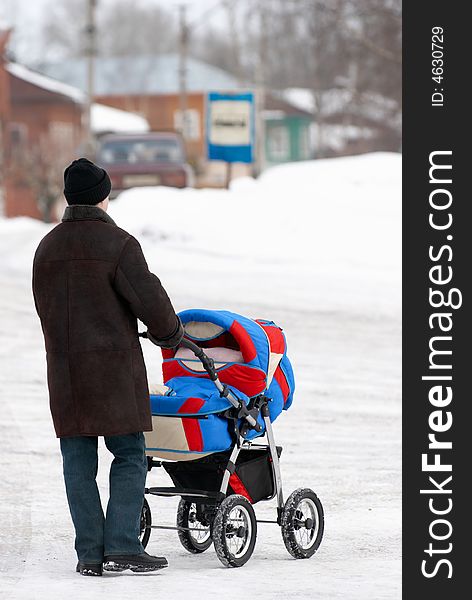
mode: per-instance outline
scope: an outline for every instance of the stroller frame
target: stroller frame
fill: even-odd
[[[145,494],[168,497],[179,496],[198,502],[209,500],[219,504],[226,498],[231,474],[235,471],[236,462],[240,452],[250,448],[258,448],[269,450],[269,455],[271,460],[272,474],[274,485],[273,494],[261,500],[268,501],[277,496],[277,509],[278,513],[276,521],[258,520],[256,522],[275,523],[280,524],[281,512],[284,506],[280,461],[277,451],[272,425],[268,414],[267,399],[260,408],[265,424],[268,444],[256,444],[244,439],[239,444],[239,440],[234,443],[222,479],[219,491],[215,492],[195,489],[187,489],[180,487],[151,487],[145,489]],[[148,457],[148,470],[157,467],[162,467],[163,461]],[[191,530],[191,528],[160,526],[151,526],[151,529]]]
[[[218,558],[225,566],[240,567],[252,556],[256,538],[257,523],[270,523],[280,525],[286,549],[296,558],[307,558],[313,555],[320,545],[324,528],[324,518],[322,505],[314,492],[308,488],[300,488],[294,491],[284,503],[279,455],[275,440],[268,404],[271,400],[263,394],[253,397],[247,405],[219,380],[213,360],[197,345],[184,337],[179,344],[191,350],[200,361],[222,397],[227,398],[232,406],[221,415],[234,420],[236,438],[226,464],[218,491],[185,488],[180,486],[168,487],[145,487],[145,494],[164,497],[181,496],[181,503],[196,505],[196,515],[208,523],[209,541],[205,547],[199,548],[197,543],[193,548],[181,538],[202,529],[178,523],[176,526],[152,525],[149,505],[145,499],[141,516],[141,531],[143,546],[147,544],[152,529],[176,530],[183,545],[192,553],[203,552],[213,541]],[[259,499],[267,501],[277,497],[277,520],[257,519],[250,501],[244,496],[237,494],[227,494],[231,476],[236,470],[237,461],[241,452],[254,448],[267,452],[271,466],[272,494]],[[232,554],[226,543],[227,536],[247,537],[250,533],[251,538],[246,544],[244,554]],[[268,444],[256,444],[245,437],[251,429],[262,432],[263,428],[257,420],[262,415]],[[230,518],[236,507],[245,518],[244,526],[234,527]],[[304,528],[309,532],[309,543],[306,548],[297,540],[296,531]],[[148,471],[164,465],[164,461],[148,456]],[[309,504],[308,516],[300,509],[304,502]],[[140,337],[147,337],[147,333],[140,333]]]

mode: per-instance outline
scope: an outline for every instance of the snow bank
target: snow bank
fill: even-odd
[[[230,190],[180,190],[162,187],[133,189],[125,192],[110,206],[110,214],[120,224],[142,239],[151,262],[159,266],[160,271],[179,267],[179,261],[192,261],[195,266],[195,280],[220,298],[209,270],[209,260],[238,261],[240,265],[240,285],[245,275],[255,270],[245,268],[249,262],[256,266],[257,276],[251,280],[251,289],[247,291],[247,280],[244,278],[245,295],[250,295],[255,302],[260,302],[275,293],[290,306],[311,307],[327,310],[342,309],[368,310],[376,314],[398,312],[400,303],[401,221],[400,179],[401,160],[399,154],[377,153],[362,156],[295,163],[268,169],[257,182],[248,178],[233,181]],[[171,247],[181,254],[173,264],[162,264],[163,250]],[[231,281],[227,291],[240,297],[237,282]]]
[[[23,276],[31,271],[32,260],[34,255],[35,250],[40,240],[53,227],[37,220],[27,217],[20,217],[8,219],[0,217],[0,275],[10,276],[16,278]]]
[[[120,226],[130,231],[142,242],[149,265],[159,273],[176,298],[185,296],[189,289],[205,287],[209,307],[230,307],[236,303],[268,306],[276,296],[276,305],[289,308],[330,311],[341,310],[378,316],[399,314],[401,289],[401,158],[395,153],[375,153],[362,156],[295,163],[272,168],[263,173],[258,181],[248,177],[233,181],[230,190],[200,189],[179,189],[163,187],[137,188],[126,191],[110,204],[109,213]],[[30,269],[32,255],[39,240],[50,227],[30,219],[0,220],[0,264],[9,269]]]

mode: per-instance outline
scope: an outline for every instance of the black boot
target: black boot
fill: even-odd
[[[102,576],[102,570],[103,572],[102,564],[83,563],[79,561],[76,567],[76,571],[82,575],[87,576]]]
[[[105,556],[103,568],[107,571],[122,571],[129,569],[133,572],[146,572],[158,570],[167,567],[168,563],[166,558],[151,556],[145,552],[138,555],[113,555]]]

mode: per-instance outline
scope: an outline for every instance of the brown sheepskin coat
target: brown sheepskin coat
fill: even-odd
[[[66,208],[62,222],[43,238],[35,254],[33,268],[33,294],[44,335],[47,358],[47,372],[51,411],[57,436],[100,435],[107,436],[152,430],[146,370],[138,335],[137,318],[146,325],[156,344],[169,347],[177,345],[182,337],[182,326],[159,279],[149,271],[139,243],[133,236],[118,227],[103,210],[95,206],[73,205]]]

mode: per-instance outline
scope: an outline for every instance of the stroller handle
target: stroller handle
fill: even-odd
[[[190,340],[182,338],[178,345],[190,349],[194,353],[197,358],[199,358],[212,381],[216,381],[218,377],[214,367],[214,360],[208,357],[205,353],[199,346]],[[148,339],[148,334],[145,330],[144,332],[139,332],[137,336]]]
[[[179,345],[192,351],[196,357],[200,360],[204,368],[222,396],[226,396],[233,406],[235,408],[239,411],[241,416],[257,431],[261,431],[262,427],[252,415],[248,411],[245,404],[238,398],[234,395],[228,387],[222,384],[215,369],[213,359],[207,356],[202,348],[190,340],[182,338]],[[147,332],[139,332],[138,337],[148,338]]]

